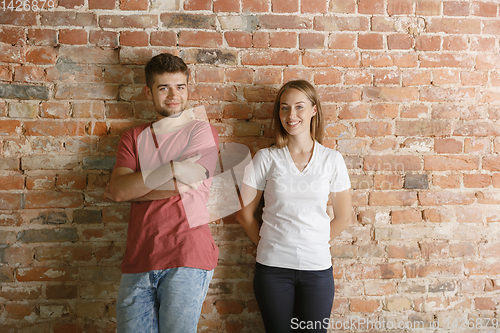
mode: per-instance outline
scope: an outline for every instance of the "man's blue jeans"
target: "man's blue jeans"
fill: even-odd
[[[196,333],[203,302],[213,275],[213,270],[210,271],[187,267],[176,268],[135,274],[122,274],[116,307],[117,319],[117,333],[124,333],[167,333]]]

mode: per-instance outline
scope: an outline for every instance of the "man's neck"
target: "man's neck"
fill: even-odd
[[[154,123],[152,124],[155,134],[158,135],[170,133],[175,131],[183,127],[191,122],[194,118],[193,113],[193,109],[187,109],[177,114],[159,119]]]

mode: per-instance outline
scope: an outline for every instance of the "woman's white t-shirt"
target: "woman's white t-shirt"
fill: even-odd
[[[263,210],[263,223],[260,230],[260,239],[257,251],[257,262],[269,266],[302,270],[321,270],[328,269],[331,265],[331,258],[329,242],[330,238],[330,219],[327,213],[327,204],[330,192],[340,192],[350,188],[350,181],[345,163],[340,153],[315,142],[312,157],[307,165],[301,173],[295,165],[287,147],[281,149],[275,148],[268,148],[258,151],[253,160],[245,169],[243,183],[253,188],[264,191],[265,206]]]

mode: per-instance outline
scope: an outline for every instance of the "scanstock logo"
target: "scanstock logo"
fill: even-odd
[[[151,131],[151,127],[146,128],[137,138],[137,146],[142,174],[145,185],[152,189],[174,190],[175,186],[171,183],[158,187],[158,184],[154,184],[148,176],[159,167],[190,158],[197,155],[201,156],[197,162],[207,165],[215,165],[213,176],[207,179],[195,189],[189,190],[180,194],[189,225],[193,227],[215,221],[234,213],[242,207],[239,191],[243,177],[245,167],[252,161],[250,151],[246,145],[235,143],[220,143],[217,148],[204,106],[199,106],[185,111],[180,116],[192,118],[192,122],[180,128],[174,128],[162,133]],[[156,129],[161,127],[160,122],[169,121],[169,117],[156,122],[152,127]]]

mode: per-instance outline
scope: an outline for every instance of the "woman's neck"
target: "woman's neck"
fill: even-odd
[[[314,140],[308,135],[309,136],[300,138],[296,136],[289,136],[287,145],[288,149],[291,153],[297,153],[301,154],[302,153],[311,152],[314,146]]]

